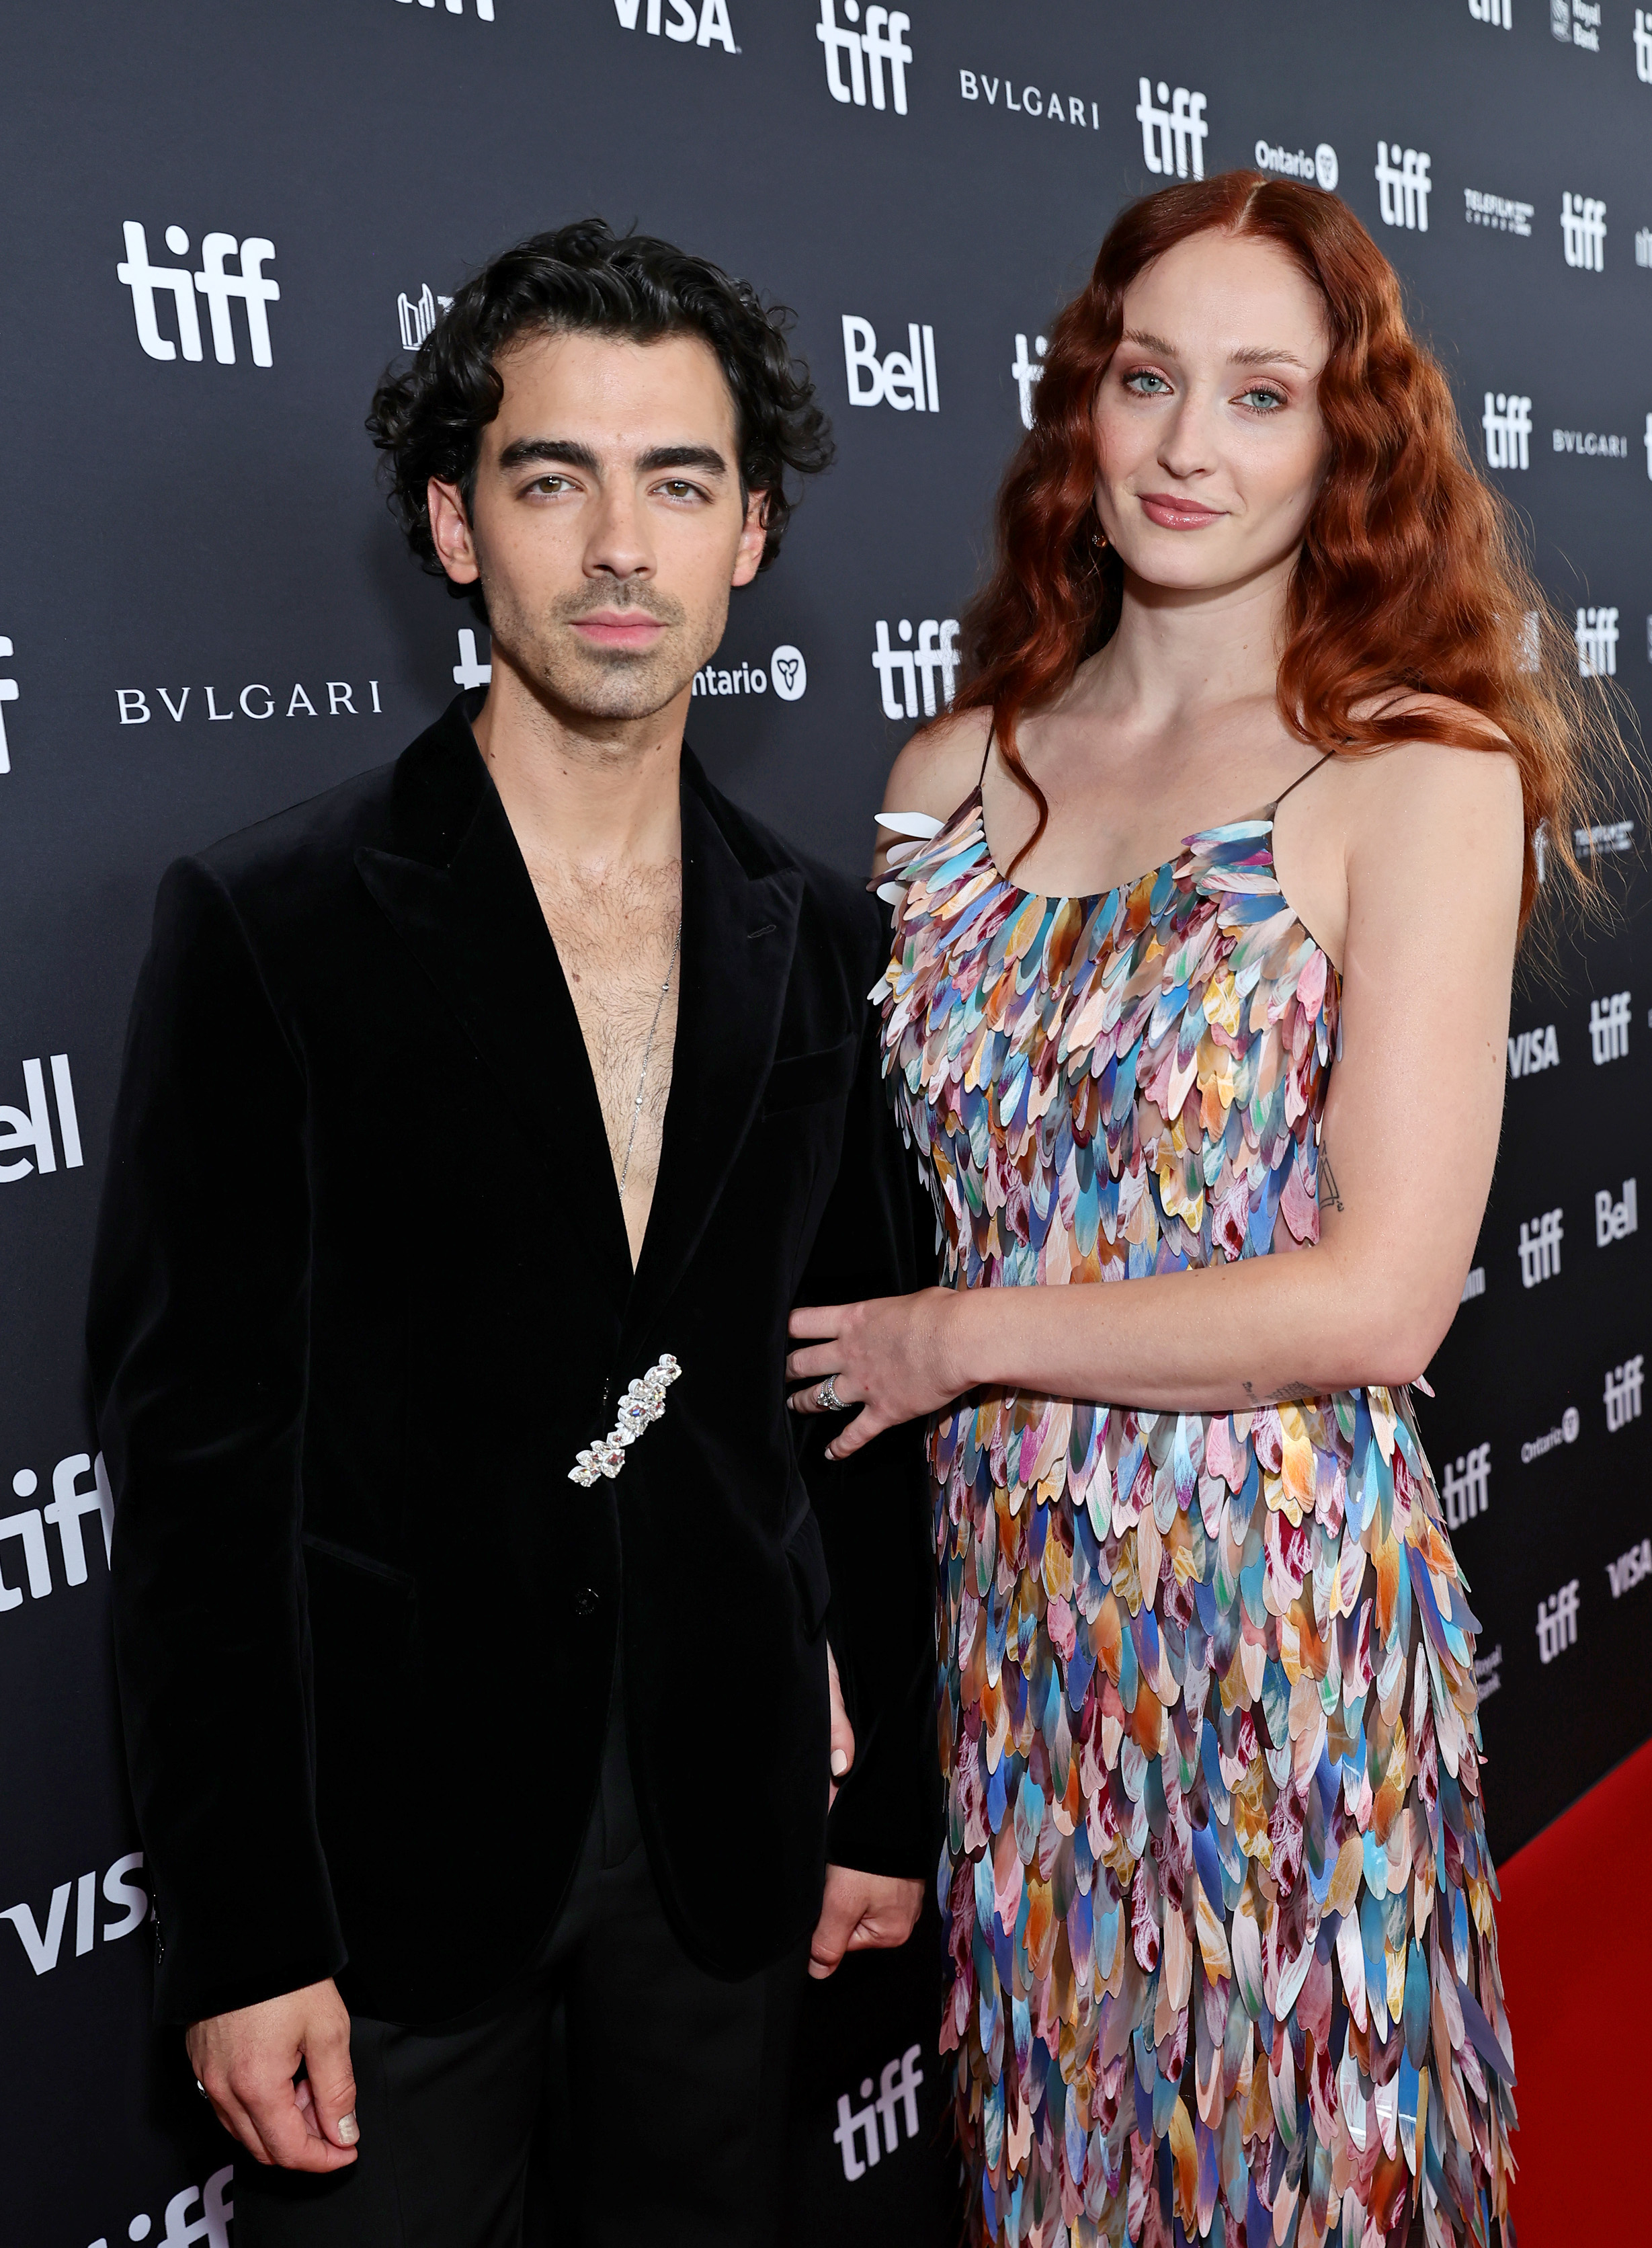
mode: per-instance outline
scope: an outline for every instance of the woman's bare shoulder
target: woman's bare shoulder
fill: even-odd
[[[924,815],[943,822],[966,799],[979,779],[991,723],[990,711],[971,709],[922,730],[907,743],[892,764],[880,809],[893,813]],[[874,871],[881,875],[885,870],[885,853],[895,838],[887,831],[880,831]]]

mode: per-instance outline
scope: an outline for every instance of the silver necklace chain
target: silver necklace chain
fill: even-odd
[[[655,1039],[675,965],[681,943],[682,924],[680,920],[665,977],[661,987],[645,1049],[636,1095],[633,1106],[628,1135],[619,1181],[619,1195],[623,1199],[640,1114],[645,1099],[648,1071]]]

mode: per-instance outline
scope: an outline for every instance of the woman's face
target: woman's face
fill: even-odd
[[[1299,546],[1323,475],[1328,450],[1316,392],[1329,347],[1322,298],[1286,253],[1268,241],[1204,231],[1177,244],[1145,268],[1126,291],[1122,338],[1100,387],[1094,416],[1098,459],[1096,507],[1102,527],[1130,572],[1151,586],[1193,593],[1244,584],[1292,557]]]

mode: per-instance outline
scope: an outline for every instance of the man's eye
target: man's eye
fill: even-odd
[[[531,489],[548,492],[568,489],[567,478],[557,474],[550,474],[535,480]]]
[[[660,489],[670,496],[676,497],[692,496],[696,489],[689,481],[678,479],[667,482]]]

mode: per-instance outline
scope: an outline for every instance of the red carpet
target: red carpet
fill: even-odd
[[[1645,2054],[1643,2032],[1652,2009],[1652,1920],[1644,1910],[1640,1884],[1652,1853],[1652,1743],[1623,1763],[1501,1868],[1500,1946],[1518,2079],[1516,2094],[1521,2127],[1513,2144],[1519,2171],[1511,2202],[1520,2248],[1570,2248],[1635,2237],[1634,2224],[1625,2231],[1624,2170],[1611,2156],[1608,2121],[1627,2098],[1632,2113]]]

